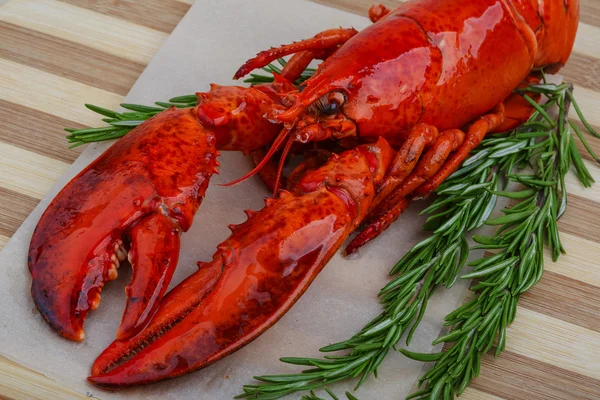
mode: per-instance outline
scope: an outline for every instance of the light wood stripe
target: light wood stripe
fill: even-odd
[[[596,242],[600,242],[600,229],[597,228],[600,226],[600,213],[598,212],[599,204],[595,201],[580,197],[570,193],[568,200],[568,206],[566,212],[559,221],[559,230],[584,239],[592,240]]]
[[[577,280],[546,270],[542,279],[539,283],[521,297],[519,303],[521,307],[547,315],[600,333],[600,288],[582,281]]]
[[[570,57],[568,63],[561,69],[559,73],[564,76],[564,80],[597,92],[600,91],[600,58],[595,58],[575,52],[573,52]]]
[[[102,123],[101,117],[84,108],[83,103],[92,103],[110,109],[116,109],[122,100],[122,96],[76,82],[42,71],[6,60],[0,59],[0,99],[21,105],[88,126],[97,126]]]
[[[600,127],[600,113],[597,112],[598,104],[600,104],[600,92],[594,91],[581,86],[575,85],[574,92],[574,97],[587,121],[593,126]],[[580,120],[574,109],[569,112],[569,117],[578,121]]]
[[[600,243],[589,240],[561,231],[560,233],[562,242],[566,250],[566,254],[561,255],[557,262],[552,262],[549,250],[545,248],[545,267],[546,271],[553,272],[600,288],[600,271],[597,258],[590,255],[595,255],[600,254]]]
[[[577,137],[575,140],[578,149],[583,158],[590,161],[592,165],[600,166],[596,160],[589,154],[583,145]],[[588,143],[596,155],[596,156],[600,157],[600,140],[586,133],[584,135]],[[585,132],[585,129],[581,123],[575,120],[571,120],[579,127],[582,132]],[[600,133],[600,127],[596,127],[592,127],[596,132]],[[575,132],[572,133],[576,138]]]
[[[571,194],[594,201],[600,200],[600,185],[596,184],[589,188],[584,187],[579,180],[574,170],[572,170],[565,176],[565,182],[567,186],[567,192],[570,196]],[[600,164],[586,159],[584,163],[595,181],[600,183]],[[600,139],[588,138],[588,141],[593,142],[597,145],[600,144]]]
[[[67,163],[72,163],[81,154],[82,146],[70,150],[67,146],[65,127],[81,128],[85,126],[53,115],[5,101],[0,99],[0,126],[3,126],[0,141]]]
[[[9,2],[0,9],[0,20],[9,23],[93,48],[138,63],[146,65],[168,36],[166,33],[145,27],[117,18],[96,13],[92,11],[57,1],[47,0],[14,0]]]
[[[91,399],[96,399],[96,397],[87,396],[68,389],[57,384],[55,382],[40,374],[17,364],[0,355],[0,375],[3,377],[0,385],[0,393],[8,399],[21,400],[46,400],[51,399],[56,400]]]
[[[69,166],[69,164],[44,156],[1,142],[0,143],[0,186],[18,193],[26,195],[38,199],[42,199],[54,184],[66,171]]]
[[[21,224],[33,210],[40,200],[2,187],[0,187],[0,210],[0,237],[10,238],[16,231]]]
[[[496,395],[512,400],[547,400],[551,399],[588,400],[597,400],[600,392],[600,381],[591,378],[511,352],[505,352],[498,358],[494,359],[492,355],[483,356],[481,376],[473,381],[472,387],[480,392],[490,392]]]
[[[89,0],[85,1],[77,0],[60,0],[63,2],[91,10],[97,13],[111,16],[121,18],[136,24],[167,33],[170,33],[189,9],[191,5],[175,0],[162,0],[159,2],[154,2],[134,0],[119,0],[118,2],[102,0]]]
[[[600,379],[600,345],[600,333],[533,311],[520,307],[515,321],[507,330],[507,350],[539,361],[595,379]]]
[[[79,44],[5,22],[0,20],[0,58],[29,66],[91,86],[122,95],[126,94],[144,69],[145,65],[122,58]]]
[[[0,250],[2,250],[10,238],[6,236],[0,234]]]
[[[584,54],[590,57],[598,58],[600,57],[597,40],[596,40],[600,35],[600,27],[599,27],[584,23],[580,23],[577,34],[573,50],[579,53]]]

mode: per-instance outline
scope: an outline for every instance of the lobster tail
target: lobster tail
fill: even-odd
[[[547,66],[546,71],[550,73],[555,73],[567,62],[573,47],[579,20],[579,0],[565,0],[559,1],[539,0],[539,14],[542,25],[541,29],[536,35],[538,39],[538,54],[536,60],[536,66]]]
[[[517,20],[524,20],[535,35],[537,47],[534,65],[539,68],[543,67],[547,73],[555,73],[565,64],[572,50],[574,43],[579,20],[579,0],[509,0],[510,5],[517,14]]]

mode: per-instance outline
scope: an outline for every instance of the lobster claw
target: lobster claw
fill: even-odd
[[[79,341],[84,339],[83,325],[88,312],[99,306],[101,289],[105,282],[116,278],[118,265],[127,255],[126,245],[130,246],[129,256],[134,268],[132,281],[127,289],[128,303],[118,335],[122,339],[132,336],[145,325],[154,312],[168,285],[177,262],[179,251],[179,233],[189,229],[193,216],[201,201],[210,177],[216,170],[215,136],[198,122],[192,110],[180,110],[173,108],[154,117],[120,140],[67,184],[55,198],[42,216],[32,237],[29,254],[29,268],[32,275],[32,295],[37,308],[49,324],[63,336],[69,339]]]
[[[232,226],[232,235],[219,245],[211,263],[199,263],[199,270],[185,280],[165,296],[151,321],[141,332],[126,341],[115,341],[95,360],[89,381],[101,387],[119,387],[147,383],[178,376],[204,367],[235,351],[253,340],[277,321],[296,301],[363,218],[373,198],[375,185],[380,182],[392,158],[393,151],[383,138],[375,144],[363,145],[333,157],[321,167],[307,173],[290,192],[284,192],[279,199],[267,199],[265,208],[257,212],[248,211],[248,220],[240,225]]]

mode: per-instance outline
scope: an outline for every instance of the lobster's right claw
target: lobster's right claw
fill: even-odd
[[[321,167],[307,173],[296,185],[292,192],[282,192],[281,198],[267,201],[267,206],[259,212],[247,212],[249,218],[245,223],[232,227],[232,235],[220,245],[211,262],[199,264],[200,269],[167,294],[149,324],[137,335],[126,341],[115,341],[95,360],[89,380],[98,386],[113,387],[137,385],[175,377],[204,367],[249,343],[272,325],[287,312],[363,218],[374,196],[374,185],[380,182],[392,158],[393,149],[381,138],[377,144],[363,145],[333,157]]]

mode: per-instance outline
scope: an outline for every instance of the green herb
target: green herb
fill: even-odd
[[[309,394],[301,397],[301,400],[327,400],[327,399],[317,396],[313,390],[311,390]],[[326,387],[322,388],[325,390],[332,400],[339,400],[339,398],[331,391]],[[359,400],[359,399],[350,393],[346,391],[346,396],[348,400]]]
[[[184,108],[196,107],[197,99],[196,95],[185,95],[172,98],[166,102],[155,102],[155,106],[148,106],[136,104],[128,104],[126,103],[119,105],[128,111],[121,113],[90,104],[85,104],[86,108],[105,117],[103,121],[109,125],[107,126],[96,128],[75,129],[69,128],[64,129],[69,133],[66,137],[71,149],[72,148],[88,143],[117,139],[124,136],[133,129],[145,121],[157,114],[171,107]],[[262,69],[270,75],[250,74],[249,78],[243,81],[252,85],[273,82],[274,78],[273,73],[281,73],[281,69],[273,64],[270,64],[266,67]],[[294,84],[299,85],[315,73],[316,70],[308,67]],[[281,58],[277,61],[282,68],[286,65],[285,59]]]
[[[466,233],[485,224],[499,227],[494,236],[475,236],[476,248],[498,252],[472,262],[473,272],[463,275],[463,279],[481,279],[472,289],[477,298],[446,316],[446,325],[453,329],[433,343],[454,343],[450,349],[434,354],[416,353],[400,349],[406,357],[425,362],[435,362],[435,366],[421,378],[422,389],[407,398],[452,399],[461,392],[479,372],[481,355],[490,350],[497,339],[496,356],[505,349],[506,327],[514,320],[519,296],[539,281],[543,271],[543,242],[547,240],[555,260],[563,250],[558,233],[557,220],[566,209],[565,175],[573,165],[583,185],[589,187],[593,181],[576,147],[573,132],[581,139],[592,156],[597,160],[578,127],[566,119],[566,112],[572,100],[572,86],[567,84],[557,85],[544,83],[532,86],[522,91],[525,98],[531,100],[525,93],[535,91],[544,94],[549,100],[543,105],[536,105],[536,111],[526,123],[510,134],[488,136],[459,169],[437,189],[438,198],[422,213],[430,215],[423,229],[433,232],[430,237],[417,244],[391,269],[393,279],[379,292],[384,311],[348,340],[321,348],[323,353],[342,352],[336,355],[327,354],[320,358],[281,358],[284,363],[308,366],[307,370],[295,374],[255,376],[261,384],[243,386],[243,393],[236,398],[277,399],[295,392],[311,390],[339,381],[357,379],[355,390],[372,374],[376,377],[378,368],[387,355],[404,338],[409,343],[426,310],[428,300],[438,286],[451,287],[457,280],[469,254]],[[500,195],[519,202],[503,210],[504,217],[489,218]],[[525,186],[516,191],[506,190],[509,181]],[[550,110],[558,105],[559,111],[557,118],[550,117]],[[579,112],[580,117],[590,133],[596,134]]]
[[[120,113],[97,106],[85,103],[85,107],[97,113],[106,117],[102,120],[110,125],[98,128],[75,129],[67,128],[65,130],[70,134],[66,136],[71,148],[92,142],[97,142],[116,139],[125,135],[146,120],[163,111],[173,106],[180,108],[187,108],[196,106],[196,95],[174,97],[167,102],[156,102],[157,107],[122,103],[121,107],[131,111]]]
[[[422,376],[419,382],[423,389],[413,394],[414,398],[453,399],[455,394],[461,394],[473,378],[479,375],[482,355],[494,348],[494,357],[498,356],[506,347],[506,329],[515,319],[519,297],[541,279],[544,268],[544,241],[549,246],[554,262],[564,250],[559,237],[557,221],[565,211],[567,204],[565,176],[573,166],[580,181],[587,188],[594,182],[576,147],[573,132],[577,135],[594,159],[599,160],[587,143],[580,129],[566,118],[570,101],[578,111],[572,95],[572,86],[567,84],[559,85],[544,84],[534,87],[549,98],[548,103],[539,108],[529,122],[514,133],[515,137],[537,137],[538,139],[527,146],[529,153],[526,159],[530,171],[513,173],[511,169],[498,169],[504,175],[507,182],[512,181],[524,186],[524,190],[512,192],[493,192],[517,202],[503,210],[503,216],[487,220],[485,224],[500,226],[493,236],[475,236],[474,240],[480,244],[474,248],[497,252],[471,262],[474,271],[461,277],[479,279],[471,289],[476,298],[446,316],[446,326],[451,327],[451,331],[433,343],[446,343],[449,348],[437,354],[434,367]],[[579,111],[579,116],[589,133],[598,136]],[[402,351],[407,357],[419,360],[427,355]],[[548,116],[551,106],[558,106],[558,115],[555,119]]]

